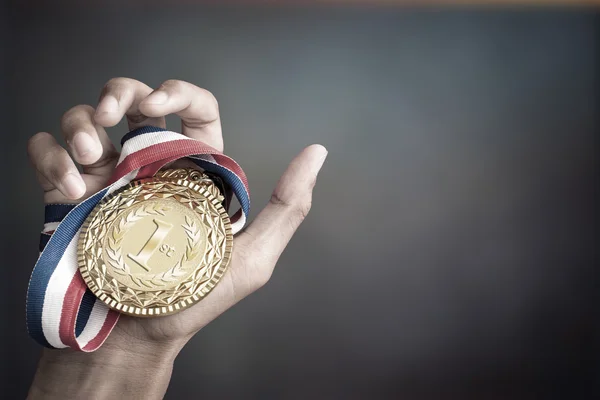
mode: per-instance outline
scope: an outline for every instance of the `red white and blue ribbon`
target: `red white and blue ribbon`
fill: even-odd
[[[134,130],[125,135],[122,141],[122,153],[107,187],[77,205],[59,204],[46,205],[45,223],[40,242],[40,255],[32,273],[27,294],[27,325],[30,336],[44,346],[52,348],[71,348],[87,352],[94,351],[102,345],[117,322],[120,313],[110,309],[89,291],[78,270],[77,248],[81,227],[89,214],[103,198],[126,185],[133,180],[150,177],[168,163],[184,157],[192,160],[201,168],[220,177],[236,197],[241,207],[231,218],[233,234],[239,232],[245,224],[250,205],[247,179],[242,169],[234,160],[202,142],[187,137],[181,134],[150,126]]]

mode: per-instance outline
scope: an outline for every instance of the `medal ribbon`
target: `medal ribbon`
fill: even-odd
[[[161,128],[149,126],[133,130],[122,138],[122,152],[108,186],[77,205],[67,204],[48,204],[45,210],[45,222],[40,241],[40,255],[32,272],[27,295],[26,315],[28,331],[31,337],[44,346],[51,348],[71,348],[89,353],[99,348],[109,335],[119,318],[119,313],[111,309],[93,295],[79,273],[77,250],[81,227],[89,214],[102,199],[136,179],[152,177],[155,173],[168,163],[185,157],[193,161],[203,170],[218,175],[234,193],[241,207],[231,218],[233,234],[239,232],[245,224],[250,205],[248,182],[243,170],[234,160],[202,142]]]

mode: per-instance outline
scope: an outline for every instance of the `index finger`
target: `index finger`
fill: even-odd
[[[182,133],[189,137],[200,140],[218,150],[223,152],[223,139],[221,129],[221,124],[217,101],[211,92],[187,82],[178,80],[168,80],[141,102],[139,108],[146,115],[156,117],[175,113],[182,119]]]
[[[95,122],[104,127],[112,127],[119,123],[124,116],[127,116],[128,126],[130,130],[149,125],[165,128],[166,124],[164,116],[149,116],[142,113],[139,108],[140,102],[152,92],[152,88],[145,84],[134,79],[120,77],[109,80],[103,88],[95,114],[94,118]]]

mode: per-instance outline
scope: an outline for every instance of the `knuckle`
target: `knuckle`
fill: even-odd
[[[218,111],[219,107],[218,101],[215,95],[210,91],[202,88],[201,90],[203,91],[206,97],[210,103],[213,108]]]
[[[148,117],[140,112],[135,112],[131,113],[127,113],[127,118],[129,122],[136,124],[140,124],[147,120],[149,118]]]
[[[81,104],[77,106],[76,106],[81,113],[85,113],[87,115],[91,115],[94,113],[95,109],[94,107],[88,104]]]
[[[124,77],[118,77],[114,78],[111,78],[104,86],[101,93],[101,97],[103,97],[109,93],[113,94],[117,99],[120,99],[122,95],[133,91],[133,88],[137,81],[133,79]]]
[[[289,205],[288,201],[281,197],[278,192],[274,192],[271,196],[269,202],[274,205],[284,207],[289,207]]]
[[[312,206],[312,202],[310,196],[303,199],[296,199],[292,200],[286,199],[282,197],[275,191],[270,198],[270,203],[279,207],[284,208],[289,215],[292,220],[300,222],[304,220],[307,216]]]
[[[30,156],[31,156],[38,144],[42,141],[46,140],[50,134],[46,132],[39,132],[29,138],[27,142],[27,151]]]
[[[201,89],[204,93],[204,101],[205,105],[204,109],[206,114],[205,118],[211,122],[217,121],[219,118],[219,107],[218,102],[216,98],[213,93],[205,89]]]
[[[62,159],[66,156],[68,157],[67,153],[65,149],[59,146],[52,146],[45,151],[41,157],[41,160],[47,165],[56,165],[61,164]]]
[[[65,157],[69,157],[66,151],[61,147],[56,146],[43,154],[40,158],[40,162],[41,172],[47,175],[48,179],[53,182],[58,182],[66,175],[71,172],[68,164],[64,162]]]
[[[39,144],[48,140],[52,135],[47,132],[39,132],[27,139],[27,154],[31,160],[31,161],[36,162],[33,158],[37,153],[37,148]]]
[[[113,87],[119,87],[128,85],[132,83],[133,79],[124,77],[115,77],[110,79],[109,79],[104,86],[105,89],[109,89]]]
[[[313,203],[309,200],[310,201],[305,201],[300,204],[296,207],[296,214],[297,214],[300,221],[303,221],[308,215],[310,211],[312,204]]]
[[[57,183],[63,180],[63,179],[69,172],[68,168],[62,165],[58,164],[50,164],[50,165],[47,171],[47,176],[50,181],[54,183]]]
[[[179,91],[183,88],[185,84],[183,81],[174,79],[171,79],[164,81],[160,86],[161,89],[166,90]]]
[[[71,108],[62,115],[61,120],[61,127],[68,127],[74,122],[84,116],[93,115],[94,109],[91,105],[81,104],[75,106]]]
[[[258,268],[254,276],[253,281],[253,290],[257,290],[263,287],[269,282],[273,272],[274,271],[270,268],[266,268],[262,267],[264,268]]]

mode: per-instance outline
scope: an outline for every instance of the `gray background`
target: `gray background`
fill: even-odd
[[[285,252],[270,283],[200,332],[178,357],[167,398],[230,398],[566,398],[590,398],[598,386],[598,249],[598,170],[599,90],[598,16],[584,11],[416,11],[388,8],[282,8],[130,7],[90,9],[55,6],[50,9],[17,7],[1,15],[2,51],[3,143],[2,234],[4,261],[2,332],[5,337],[5,394],[22,399],[31,380],[40,349],[26,336],[23,298],[35,258],[43,211],[40,194],[25,156],[26,139],[41,129],[58,134],[61,113],[80,102],[95,105],[102,85],[111,77],[129,75],[155,87],[168,78],[187,80],[212,91],[220,101],[227,153],[237,159],[249,174],[255,216],[290,159],[308,143],[323,143],[330,152],[316,189],[313,210]],[[126,131],[122,125],[110,132],[115,141]],[[170,129],[179,130],[176,120],[170,119]]]

